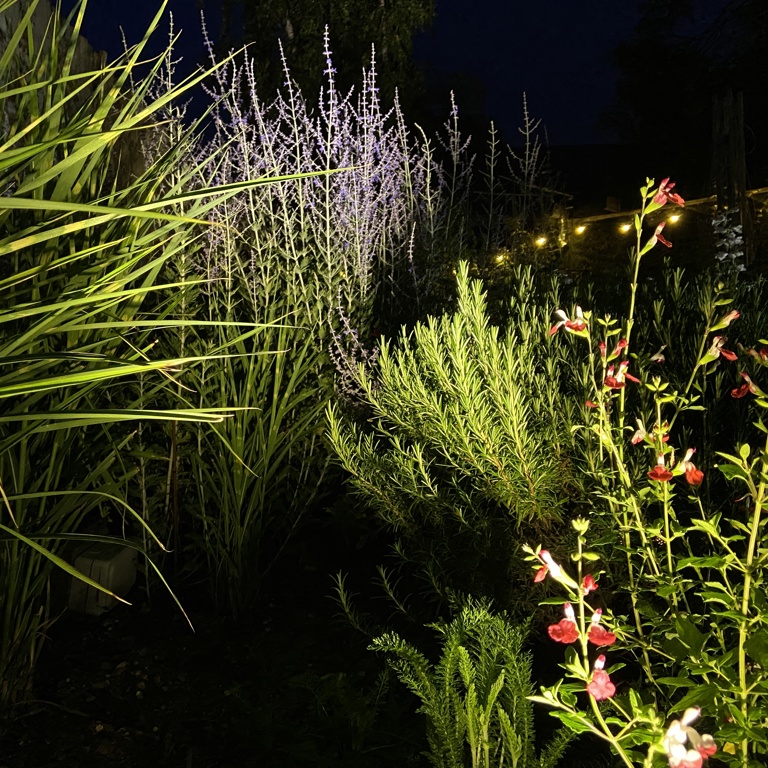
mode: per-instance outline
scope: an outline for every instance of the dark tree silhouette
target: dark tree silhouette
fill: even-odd
[[[434,17],[434,0],[222,0],[223,8],[220,47],[226,49],[248,43],[250,56],[256,61],[258,90],[267,97],[285,80],[278,46],[281,44],[293,77],[309,97],[318,91],[326,65],[323,49],[323,38],[326,25],[329,29],[334,68],[339,86],[344,90],[360,80],[362,69],[370,64],[372,44],[375,48],[378,83],[385,99],[391,98],[396,87],[407,101],[416,98],[418,79],[411,54],[414,33],[428,26]]]
[[[708,194],[711,190],[713,101],[730,93],[743,93],[748,176],[751,185],[765,184],[768,153],[768,132],[765,84],[768,73],[768,4],[763,0],[724,0],[720,9],[707,25],[696,23],[697,12],[713,8],[713,0],[644,0],[641,4],[641,16],[632,39],[615,48],[614,58],[619,74],[614,104],[603,116],[601,122],[616,132],[621,139],[633,145],[651,172],[685,178],[689,194]]]

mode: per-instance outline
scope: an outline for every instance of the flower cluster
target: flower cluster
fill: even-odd
[[[663,741],[664,750],[668,758],[670,768],[701,768],[704,760],[714,754],[717,748],[713,737],[708,734],[701,735],[690,725],[700,716],[700,709],[696,707],[687,709],[680,720],[675,720],[670,724]]]
[[[602,608],[593,609],[588,627],[580,627],[573,608],[570,602],[565,602],[564,607],[564,618],[548,627],[549,637],[557,643],[571,644],[583,639],[585,643],[590,643],[598,647],[609,646],[616,642],[617,636],[602,625]],[[543,564],[538,568],[534,577],[534,582],[542,582],[548,574],[555,580],[577,592],[582,606],[587,606],[584,597],[597,590],[598,585],[592,574],[587,574],[579,584],[569,577],[547,550],[540,550],[535,554]],[[604,668],[606,656],[600,655],[597,659],[586,689],[596,700],[611,698],[615,693],[615,687]]]

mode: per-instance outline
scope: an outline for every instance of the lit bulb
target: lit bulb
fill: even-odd
[[[674,214],[669,217],[668,221],[671,223],[676,223],[680,218],[680,214]]]
[[[540,247],[545,245],[548,239],[544,236],[540,236],[535,240],[535,244]]]
[[[627,223],[620,225],[620,231],[623,233],[628,233],[631,228],[631,224]]]
[[[499,263],[503,262],[504,258],[504,254],[503,253],[499,253],[496,257],[496,262]]]
[[[582,234],[586,231],[586,226],[584,225],[580,225],[575,228],[576,235],[577,234]]]

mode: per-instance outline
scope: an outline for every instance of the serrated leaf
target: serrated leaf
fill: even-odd
[[[674,712],[679,712],[695,706],[704,709],[711,707],[714,703],[716,696],[721,692],[718,687],[711,685],[699,685],[689,691],[674,707]]]
[[[679,639],[696,655],[700,652],[706,641],[706,635],[701,632],[692,620],[686,616],[681,614],[675,618],[675,625]]]

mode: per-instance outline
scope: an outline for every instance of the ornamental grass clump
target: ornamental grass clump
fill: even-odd
[[[143,550],[142,539],[164,548],[141,513],[130,502],[136,493],[135,437],[143,422],[156,421],[220,423],[227,417],[220,400],[213,409],[186,408],[174,394],[184,370],[202,361],[199,356],[158,354],[158,339],[164,327],[195,324],[196,319],[173,319],[163,299],[183,286],[163,280],[168,262],[191,249],[216,201],[250,185],[192,191],[193,175],[181,158],[190,145],[182,141],[130,180],[121,172],[120,151],[127,136],[149,125],[164,108],[202,80],[206,73],[194,75],[155,98],[150,90],[164,58],[150,61],[142,71],[140,61],[166,7],[163,2],[142,41],[104,69],[79,73],[72,62],[87,4],[77,3],[66,25],[55,14],[42,40],[36,42],[32,23],[38,3],[34,0],[18,15],[20,20],[0,58],[0,348],[0,398],[4,407],[0,422],[0,709],[4,712],[28,699],[39,651],[52,615],[50,576],[55,566],[99,589],[108,590],[71,567],[64,558],[66,542],[104,540]],[[88,523],[112,527],[113,537],[94,535],[85,528]],[[15,7],[14,1],[1,0],[0,13]]]
[[[629,312],[625,320],[595,317],[587,309],[559,313],[551,335],[565,334],[588,346],[585,424],[579,428],[583,467],[591,479],[594,502],[589,521],[573,521],[578,537],[576,580],[547,552],[534,548],[531,553],[579,606],[577,617],[566,610],[565,621],[575,621],[574,632],[561,627],[549,633],[558,642],[580,641],[580,652],[566,651],[566,676],[579,681],[545,688],[539,700],[555,708],[555,714],[576,730],[590,731],[607,740],[625,764],[651,765],[654,753],[665,753],[670,766],[698,765],[716,750],[712,737],[700,737],[690,726],[700,708],[713,722],[713,734],[719,746],[718,760],[744,767],[760,764],[768,750],[766,684],[765,584],[762,574],[767,548],[764,519],[768,478],[768,429],[761,414],[768,404],[759,376],[768,361],[763,346],[747,348],[731,341],[732,326],[743,317],[721,285],[701,297],[705,326],[696,341],[690,370],[676,379],[683,384],[674,388],[663,376],[667,358],[680,360],[678,339],[670,338],[667,350],[643,351],[642,336],[634,331],[638,276],[642,257],[657,245],[672,247],[664,236],[664,223],[652,217],[668,203],[685,204],[667,178],[656,188],[650,179],[642,190],[642,208],[635,220],[636,240]],[[612,681],[606,659],[591,661],[585,624],[587,591],[582,583],[582,566],[600,561],[615,593],[608,630],[625,659],[633,657],[646,685],[639,691]],[[713,399],[707,385],[714,375],[731,381],[719,397],[752,400],[752,428],[735,450],[697,452],[695,422],[681,430],[685,415],[706,413]],[[717,502],[718,487],[705,494],[708,477],[715,468],[723,476],[727,498]],[[589,552],[583,548],[588,527],[596,532]],[[678,711],[685,714],[665,730],[665,722]],[[648,744],[645,758],[633,747]],[[596,704],[606,699],[608,714]],[[587,706],[579,693],[588,692]],[[636,415],[645,402],[651,407]]]
[[[413,156],[400,110],[381,113],[373,68],[365,73],[360,94],[337,94],[330,52],[326,44],[326,85],[316,106],[308,103],[293,83],[286,65],[286,84],[271,103],[264,103],[257,92],[253,62],[245,57],[239,65],[229,60],[218,67],[207,92],[212,104],[212,135],[197,142],[189,163],[198,186],[245,184],[252,188],[212,207],[211,223],[199,248],[172,264],[187,285],[175,310],[222,323],[214,328],[180,332],[170,343],[180,352],[209,355],[230,345],[236,352],[223,363],[212,361],[197,368],[189,382],[193,393],[178,392],[190,406],[210,407],[224,399],[237,410],[212,433],[188,429],[172,434],[171,461],[177,469],[178,485],[195,488],[189,503],[195,517],[194,541],[205,556],[217,605],[236,617],[246,616],[252,608],[264,576],[321,490],[328,454],[321,440],[323,408],[334,391],[332,359],[341,369],[371,345],[375,314],[393,314],[413,292],[412,243],[424,180],[422,167]],[[294,178],[260,190],[251,187],[254,179],[283,177],[294,173]],[[245,335],[241,325],[259,325],[261,330]]]

